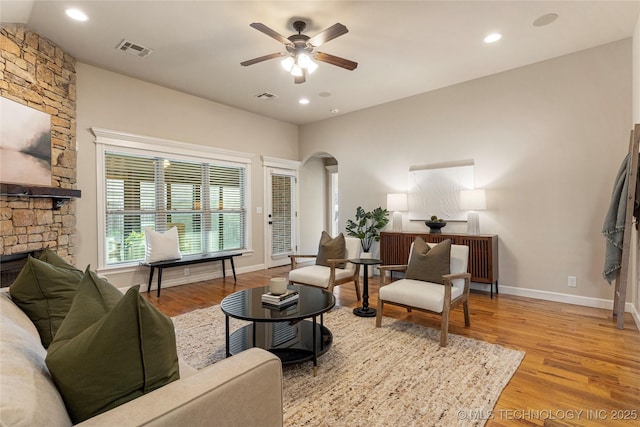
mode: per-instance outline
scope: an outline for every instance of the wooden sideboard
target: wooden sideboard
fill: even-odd
[[[419,236],[428,242],[433,243],[442,241],[450,238],[453,244],[469,246],[469,270],[473,282],[491,284],[491,297],[493,297],[493,283],[498,294],[498,235],[438,234],[411,232],[380,232],[380,255],[383,265],[402,265],[408,262],[410,247],[416,236]]]

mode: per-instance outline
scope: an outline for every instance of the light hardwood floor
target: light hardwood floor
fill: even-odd
[[[640,426],[640,334],[629,314],[625,316],[625,330],[617,330],[610,311],[499,294],[490,299],[488,293],[472,291],[470,302],[471,327],[465,329],[462,308],[453,311],[450,321],[450,333],[486,341],[526,352],[523,362],[501,395],[492,413],[488,414],[468,413],[460,416],[487,418],[487,426],[541,425],[552,426]],[[237,275],[237,284],[230,277],[163,289],[161,297],[157,298],[154,291],[143,294],[164,313],[171,316],[217,304],[228,294],[247,288],[267,285],[271,277],[287,277],[289,267],[279,267],[273,269]],[[440,317],[418,312],[408,313],[401,308],[385,307],[384,315],[439,329]],[[358,307],[352,283],[336,287],[334,292],[339,306]],[[370,306],[377,303],[378,276],[370,279]],[[373,329],[375,321],[373,317],[370,322]]]

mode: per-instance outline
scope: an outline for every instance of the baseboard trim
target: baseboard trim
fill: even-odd
[[[635,306],[631,304],[631,313],[634,320],[636,324],[636,326],[640,331],[640,314]]]
[[[224,277],[223,276],[221,270],[213,273],[208,272],[197,274],[192,274],[188,276],[182,276],[171,278],[163,278],[162,283],[162,288],[165,288],[210,280]],[[239,274],[257,271],[265,270],[266,266],[263,264],[259,264],[238,268],[236,268],[236,275]],[[233,273],[231,269],[226,269],[226,278],[233,278]],[[157,275],[153,280],[151,288],[152,290],[157,289]],[[148,284],[147,282],[143,283],[140,283],[142,290],[146,291]]]
[[[499,289],[501,293],[511,295],[520,296],[544,300],[564,303],[604,309],[613,310],[613,300],[608,299],[580,296],[555,292],[546,291],[500,285]],[[635,307],[628,301],[625,305],[625,312],[634,313]]]

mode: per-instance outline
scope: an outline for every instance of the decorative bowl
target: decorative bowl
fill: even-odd
[[[441,230],[447,223],[446,221],[425,221],[425,224],[430,228],[430,232],[431,234],[435,234],[442,233]]]

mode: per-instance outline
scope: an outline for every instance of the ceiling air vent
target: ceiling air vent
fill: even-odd
[[[256,96],[256,98],[262,100],[267,100],[276,99],[278,96],[274,94],[268,92],[264,92]]]
[[[132,42],[125,39],[118,45],[116,49],[123,52],[137,56],[141,58],[145,57],[153,52],[153,50]]]

